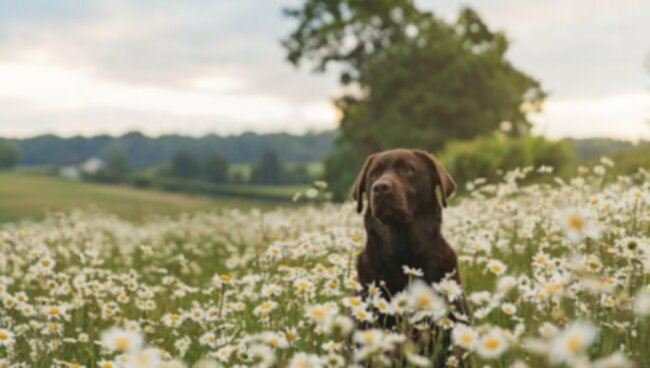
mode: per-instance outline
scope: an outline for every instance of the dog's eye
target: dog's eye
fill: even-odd
[[[369,178],[372,180],[376,179],[379,175],[380,171],[379,170],[375,170],[370,173]]]
[[[409,175],[413,174],[415,171],[416,170],[412,167],[408,166],[403,166],[400,170],[402,174]]]

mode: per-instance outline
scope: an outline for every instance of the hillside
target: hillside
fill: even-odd
[[[167,214],[172,215],[184,212],[191,212],[229,207],[238,208],[267,207],[272,204],[250,200],[225,198],[214,199],[200,196],[189,196],[167,193],[151,190],[143,190],[126,187],[69,181],[53,177],[23,173],[0,173],[0,222],[12,221],[30,218],[42,218],[47,212],[60,211],[68,211],[77,208],[95,207],[131,220],[138,220],[153,214]]]
[[[282,161],[295,162],[312,162],[319,161],[332,150],[335,134],[334,130],[302,135],[295,135],[284,133],[263,134],[247,133],[235,136],[226,136],[208,135],[201,137],[194,137],[178,135],[165,135],[157,137],[150,137],[138,132],[134,132],[116,137],[105,135],[90,137],[79,136],[67,138],[51,135],[46,135],[22,139],[5,139],[16,145],[20,151],[21,165],[61,165],[94,156],[106,158],[114,152],[122,152],[128,157],[130,166],[136,168],[153,166],[167,160],[180,150],[186,150],[201,158],[213,153],[219,153],[232,163],[251,162],[257,161],[263,152],[270,149],[276,152]]]

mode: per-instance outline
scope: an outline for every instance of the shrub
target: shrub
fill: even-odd
[[[443,150],[438,156],[445,166],[459,183],[463,183],[469,180],[480,177],[492,179],[498,176],[499,170],[509,170],[518,167],[547,165],[552,167],[557,171],[563,171],[573,164],[574,154],[569,144],[564,141],[551,141],[539,136],[534,136],[515,138],[507,137],[500,134],[485,136],[466,141],[453,141],[447,144]]]

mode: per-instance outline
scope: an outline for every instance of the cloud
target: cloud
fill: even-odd
[[[535,132],[554,138],[571,137],[583,138],[604,136],[628,140],[650,139],[650,96],[644,91],[638,91],[633,93],[616,95],[598,98],[572,99],[551,99],[545,105],[544,113],[533,118],[536,122]]]
[[[27,2],[0,2],[0,134],[32,134],[48,131],[70,134],[107,132],[118,133],[128,129],[142,129],[149,132],[230,133],[246,130],[265,131],[287,129],[297,132],[312,128],[333,128],[336,124],[336,112],[328,101],[340,93],[336,73],[315,75],[306,70],[297,70],[286,62],[279,40],[288,34],[294,24],[281,16],[281,7],[301,4],[302,0],[227,1],[221,0],[178,1],[174,0],[88,0],[71,6],[66,2],[31,0]],[[552,136],[610,134],[626,135],[643,134],[648,100],[641,97],[649,86],[647,72],[641,67],[650,47],[650,24],[644,17],[650,10],[650,2],[643,0],[564,1],[458,0],[443,2],[420,0],[419,4],[449,19],[454,19],[462,3],[474,6],[492,27],[505,30],[513,42],[509,56],[516,66],[538,78],[550,93],[546,111],[537,130]],[[630,134],[617,132],[623,125]]]
[[[213,77],[198,80],[193,88],[181,89],[154,85],[132,84],[101,79],[71,70],[44,64],[0,63],[0,78],[4,83],[0,85],[0,100],[19,102],[20,109],[12,115],[12,120],[18,125],[23,118],[33,122],[34,113],[20,114],[20,110],[30,110],[48,117],[41,119],[49,125],[60,123],[64,126],[80,128],[80,123],[71,123],[80,116],[87,116],[91,126],[106,120],[94,118],[86,112],[96,110],[98,115],[107,113],[124,120],[126,112],[132,112],[136,118],[158,116],[147,125],[158,126],[153,130],[159,133],[171,128],[187,127],[197,120],[202,127],[225,133],[231,133],[238,127],[246,126],[266,130],[293,129],[289,124],[300,120],[302,126],[298,130],[302,131],[317,126],[333,126],[337,114],[331,104],[317,100],[299,105],[278,97],[254,92],[238,93],[231,89],[238,87],[235,79]],[[114,120],[111,124],[111,130],[120,125],[124,127],[135,123],[132,118],[121,121]],[[161,126],[160,117],[166,115],[172,124]],[[52,113],[60,118],[53,121]],[[70,121],[65,122],[66,112]],[[207,119],[212,119],[212,123],[206,124]],[[11,121],[8,116],[2,121]]]

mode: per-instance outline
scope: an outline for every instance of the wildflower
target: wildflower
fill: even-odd
[[[505,337],[502,331],[498,328],[494,328],[486,334],[481,337],[477,345],[476,351],[479,356],[485,359],[494,359],[499,357],[507,350],[508,346],[508,342]]]
[[[467,350],[473,350],[477,342],[479,337],[478,332],[472,328],[464,324],[457,324],[454,328],[452,332],[452,340],[454,344],[463,348]]]
[[[161,365],[161,359],[160,354],[158,349],[152,348],[144,349],[146,350],[131,353],[125,356],[123,362],[123,368],[159,368]]]
[[[374,319],[374,315],[363,307],[358,307],[353,309],[352,313],[354,317],[354,318],[361,322],[372,322]]]
[[[382,340],[384,335],[382,330],[378,329],[369,329],[365,330],[361,330],[354,333],[354,341],[360,344],[367,345],[375,345],[379,344]]]
[[[639,316],[646,316],[650,315],[650,289],[648,290],[641,291],[636,294],[633,304],[634,312]]]
[[[108,360],[100,360],[98,363],[98,368],[117,368],[118,366],[118,364],[116,362]]]
[[[329,320],[325,327],[325,332],[329,334],[343,338],[348,336],[351,332],[354,326],[354,323],[352,319],[346,316],[339,315]]]
[[[570,363],[582,354],[596,339],[598,331],[592,324],[583,322],[574,322],[563,330],[551,343],[549,354],[549,360],[555,363],[562,363],[560,362]]]
[[[218,343],[218,340],[216,336],[213,332],[205,332],[199,339],[199,343],[202,345],[206,345],[213,349],[217,347]]]
[[[569,209],[560,213],[560,223],[564,230],[569,240],[575,243],[582,239],[584,237],[596,238],[598,235],[598,229],[593,221],[590,219],[588,211],[583,209]]]
[[[288,347],[288,343],[286,337],[273,332],[266,332],[262,334],[262,339],[265,343],[274,348],[284,348]]]
[[[541,336],[548,340],[552,339],[553,338],[558,334],[559,330],[556,326],[551,323],[547,322],[543,322],[539,329],[539,331]]]
[[[448,301],[452,302],[459,298],[462,294],[462,290],[458,284],[454,280],[444,279],[439,283],[434,285],[434,289],[446,297]]]
[[[219,288],[223,287],[225,285],[230,284],[233,280],[232,276],[228,274],[216,274],[212,279],[212,281],[213,285]]]
[[[292,356],[291,360],[289,361],[288,368],[317,368],[322,367],[322,360],[317,355],[309,354],[302,352],[298,352]]]
[[[295,281],[294,280],[294,285],[295,289],[298,294],[303,294],[311,292],[314,290],[314,285],[308,280],[304,278],[302,278]]]
[[[137,332],[134,332],[119,328],[114,327],[102,333],[101,338],[102,345],[112,351],[127,352],[133,352],[141,350],[143,342],[143,338],[141,334]]]
[[[7,347],[13,345],[14,341],[14,336],[12,332],[7,329],[3,328],[0,328],[0,346],[4,346]]]
[[[517,309],[515,305],[511,303],[505,303],[501,305],[501,309],[504,314],[508,315],[512,315],[516,313]]]
[[[491,259],[487,264],[487,267],[489,271],[496,275],[500,275],[504,273],[507,269],[507,266],[500,261],[495,259]]]
[[[402,268],[405,275],[412,277],[423,277],[424,275],[423,271],[420,269],[414,268],[408,267],[410,266],[403,265]]]
[[[306,308],[306,317],[319,324],[323,324],[327,322],[335,315],[335,311],[331,307],[327,305],[313,305]]]
[[[431,361],[427,358],[423,356],[409,353],[406,357],[408,362],[413,366],[416,367],[430,367],[431,365]]]
[[[420,280],[415,280],[410,286],[407,293],[410,307],[414,310],[419,311],[428,311],[441,309],[445,309],[445,302],[436,294],[432,288]]]
[[[248,352],[253,364],[258,367],[268,367],[272,366],[276,359],[274,354],[271,348],[265,345],[258,344],[250,347]]]

